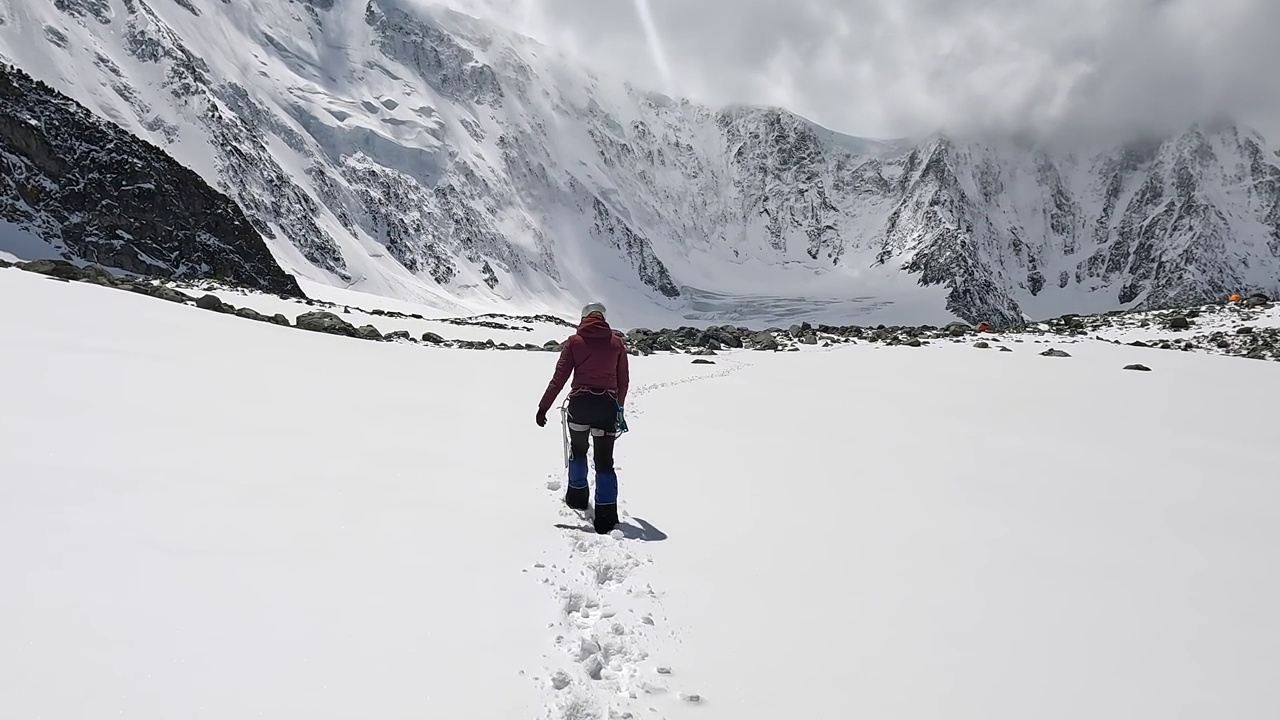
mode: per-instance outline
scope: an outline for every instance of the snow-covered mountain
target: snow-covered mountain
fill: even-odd
[[[216,2],[208,0],[16,0],[0,9],[0,55],[168,153],[238,201],[281,265],[306,287],[335,286],[444,307],[564,312],[593,297],[620,308],[635,323],[697,319],[944,322],[955,317],[1004,323],[1018,318],[1217,299],[1231,292],[1280,289],[1280,161],[1258,134],[1230,125],[1192,127],[1181,135],[1086,152],[1053,150],[1014,137],[993,142],[938,136],[916,140],[875,141],[839,135],[781,109],[743,107],[716,109],[643,91],[594,75],[532,40],[445,8],[424,9],[410,0]]]

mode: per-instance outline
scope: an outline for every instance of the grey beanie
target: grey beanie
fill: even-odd
[[[606,314],[606,310],[604,305],[598,302],[591,302],[583,307],[581,317],[585,318],[590,314],[594,312],[598,313],[604,318]]]

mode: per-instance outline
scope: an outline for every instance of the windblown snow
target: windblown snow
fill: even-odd
[[[629,431],[618,443],[622,537],[597,536],[559,502],[564,471],[558,427],[536,428],[532,412],[556,356],[364,341],[248,320],[97,285],[0,268],[0,362],[5,389],[0,421],[0,717],[546,718],[551,719],[853,717],[945,718],[1273,718],[1279,713],[1280,581],[1272,422],[1278,364],[1059,337],[1071,357],[1042,357],[1040,342],[991,336],[1011,353],[957,344],[805,346],[794,352],[725,351],[704,366],[676,353],[633,357]]]
[[[446,8],[401,0],[207,2],[143,0],[16,0],[0,9],[0,55],[95,111],[164,149],[236,200],[264,235],[275,258],[313,297],[351,290],[455,312],[570,313],[590,299],[624,310],[635,325],[673,325],[687,322],[944,324],[958,318],[1004,324],[1071,313],[1221,300],[1230,293],[1280,292],[1280,162],[1264,137],[1234,124],[1198,125],[1173,138],[1140,138],[1103,148],[1050,147],[1018,139],[932,137],[882,141],[843,136],[776,108],[709,108],[596,76],[552,48]]]

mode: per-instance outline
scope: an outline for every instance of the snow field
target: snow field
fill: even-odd
[[[89,285],[0,269],[0,301],[9,311],[0,332],[0,573],[0,717],[546,718],[550,719],[847,717],[946,718],[1270,718],[1280,712],[1277,538],[1272,417],[1276,364],[1088,342],[1070,344],[1071,358],[1039,357],[1044,344],[1008,344],[1011,354],[940,342],[919,349],[863,344],[790,353],[731,352],[700,366],[681,356],[634,357],[628,433],[618,441],[622,538],[584,533],[585,519],[563,506],[559,416],[537,429],[533,408],[552,371],[552,354],[449,350],[306,333]],[[1121,370],[1136,361],[1154,368],[1149,374]]]
[[[5,402],[0,414],[0,564],[9,590],[0,595],[0,717],[252,717],[531,717],[542,711],[551,676],[545,667],[559,651],[551,624],[563,616],[563,597],[527,574],[551,556],[562,569],[572,557],[546,501],[546,466],[560,463],[559,428],[533,426],[534,405],[550,375],[554,355],[450,351],[407,345],[364,342],[262,324],[95,286],[0,269],[0,302],[11,310],[0,339]],[[699,372],[682,357],[643,362],[649,377]],[[560,555],[538,555],[538,548],[557,548]]]
[[[860,345],[819,352],[744,355],[753,366],[713,382],[693,383],[647,407],[642,437],[660,452],[636,452],[628,463],[627,504],[651,512],[671,538],[652,550],[664,590],[685,632],[671,659],[681,678],[699,689],[707,717],[1081,718],[1268,717],[1280,712],[1275,607],[1280,598],[1280,574],[1274,561],[1280,489],[1275,483],[1272,424],[1278,371],[1274,364],[1085,342],[1070,344],[1071,358],[1041,357],[1041,343],[1010,344],[1011,354],[946,343],[918,349]],[[1146,363],[1153,373],[1123,371],[1132,362]]]

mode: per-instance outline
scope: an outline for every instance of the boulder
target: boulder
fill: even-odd
[[[231,313],[235,311],[235,308],[224,303],[217,295],[206,294],[195,300],[196,306],[202,309],[210,310],[218,312]]]
[[[194,300],[195,299],[181,292],[169,287],[161,285],[156,285],[151,288],[149,295],[164,300],[181,304]]]
[[[356,337],[357,332],[355,327],[335,314],[325,311],[311,311],[297,316],[296,327],[305,330],[352,337]]]
[[[241,318],[265,322],[269,319],[262,314],[251,308],[244,307],[233,310],[235,315]]]
[[[766,331],[755,335],[753,339],[753,344],[756,350],[767,351],[774,351],[778,350],[780,346],[772,332]]]

